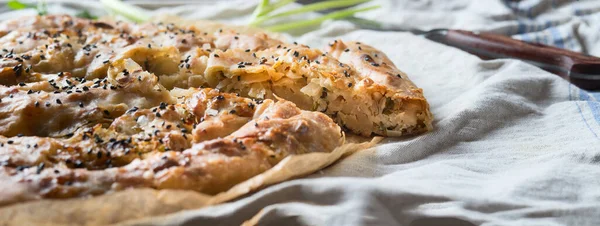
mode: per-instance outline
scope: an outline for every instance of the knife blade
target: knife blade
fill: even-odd
[[[347,20],[365,29],[384,31],[394,31],[409,32],[436,42],[457,48],[475,55],[483,59],[497,59],[510,58],[522,60],[566,79],[577,86],[584,89],[591,90],[600,90],[600,58],[564,49],[536,43],[530,43],[514,39],[510,37],[491,33],[449,29],[435,29],[426,31],[417,29],[403,29],[369,20],[354,17]]]

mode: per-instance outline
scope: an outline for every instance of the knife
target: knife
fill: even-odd
[[[600,90],[600,58],[564,49],[536,43],[530,43],[514,39],[507,36],[491,33],[449,29],[435,29],[427,31],[416,29],[401,29],[383,24],[373,21],[352,17],[347,20],[364,29],[384,31],[394,31],[409,32],[436,42],[457,48],[475,55],[483,59],[495,59],[510,58],[522,60],[564,78],[580,88],[591,90]]]

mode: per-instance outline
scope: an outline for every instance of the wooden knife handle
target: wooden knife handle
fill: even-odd
[[[596,89],[600,88],[600,58],[586,55],[568,50],[540,44],[525,42],[501,35],[489,33],[479,33],[461,30],[447,30],[446,35],[436,35],[431,38],[437,41],[448,45],[457,47],[485,59],[510,58],[514,58],[536,63],[544,69],[553,73],[558,74],[584,89]],[[597,76],[572,76],[577,74],[593,74]]]

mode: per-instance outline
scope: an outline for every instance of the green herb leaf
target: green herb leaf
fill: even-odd
[[[7,1],[6,6],[9,8],[13,10],[17,10],[29,8],[35,8],[27,4],[22,3],[17,0],[12,0],[8,2]]]
[[[282,7],[296,1],[292,0],[278,0],[271,5],[268,0],[261,0],[261,1],[253,13],[252,19],[248,25],[255,26],[260,26],[264,23],[275,18],[289,16],[298,14],[318,11],[330,9],[340,8],[353,6],[370,1],[371,0],[331,0],[309,4],[298,8],[274,14],[270,13]],[[351,18],[356,19],[353,15],[358,12],[366,11],[378,8],[380,6],[370,6],[372,7],[344,9],[336,11],[315,19],[306,20],[276,25],[263,27],[272,31],[281,31],[320,24],[321,23],[326,20],[333,19]]]
[[[46,6],[46,1],[44,0],[38,0],[38,3],[36,9],[38,11],[38,15],[47,15],[48,13],[47,4]]]
[[[263,11],[258,15],[261,16],[262,16],[267,14],[273,11],[291,3],[295,2],[295,0],[278,0],[278,1],[270,5],[269,4],[265,6]]]
[[[147,11],[139,7],[125,3],[119,0],[99,0],[106,8],[118,15],[120,15],[126,18],[135,22],[140,22],[149,21],[150,17],[147,12]]]
[[[48,13],[47,6],[45,0],[38,0],[37,5],[33,5],[27,4],[20,2],[17,0],[12,0],[7,3],[7,7],[13,10],[18,10],[30,8],[35,9],[38,13],[38,15],[45,15]]]
[[[327,1],[310,4],[298,8],[283,12],[272,15],[266,15],[262,17],[257,19],[250,24],[252,25],[257,25],[262,23],[267,20],[275,18],[293,15],[303,13],[317,11],[344,7],[351,6],[370,1],[371,0],[333,0],[331,1]]]
[[[82,18],[91,19],[95,19],[93,20],[97,19],[97,17],[93,15],[87,10],[84,10],[76,14],[77,17]]]
[[[266,6],[268,6],[269,2],[269,0],[261,0],[261,1],[253,12],[252,17],[253,20],[257,19],[263,12],[264,11]]]
[[[313,19],[309,20],[294,22],[284,24],[265,27],[267,30],[276,31],[282,31],[304,27],[316,25],[330,19],[339,19],[352,16],[356,13],[375,9],[381,6],[372,6],[368,7],[356,9],[349,9],[336,11],[318,18]]]

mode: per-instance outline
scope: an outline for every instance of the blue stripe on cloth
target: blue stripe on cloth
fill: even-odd
[[[582,110],[580,105],[579,104],[578,100],[575,100],[573,103],[577,106],[578,110],[583,122],[588,129],[596,138],[600,140],[600,136],[599,138],[598,136],[591,127],[585,118]],[[568,85],[569,101],[573,101],[572,90],[573,88],[579,90],[580,90],[579,97],[581,97],[581,90],[573,85],[569,83]]]
[[[568,49],[574,50],[576,46],[576,44],[575,44],[573,39],[570,33],[567,33],[566,37],[565,37],[564,41],[566,41],[565,44],[565,48]]]
[[[600,92],[591,92],[585,91],[581,89],[579,91],[579,99],[581,100],[599,102],[600,104]]]
[[[569,101],[570,101],[574,100],[572,98],[572,94],[571,90],[572,88],[571,87],[573,86],[570,82],[568,86]]]
[[[574,10],[574,15],[579,16],[584,14],[586,13],[582,12],[583,11],[577,8],[575,7],[577,6],[573,6]]]
[[[550,27],[550,32],[552,36],[553,41],[553,45],[560,48],[564,48],[564,40],[563,40],[559,30],[555,27]]]
[[[579,92],[579,100],[590,101],[592,100],[592,97],[585,91],[580,89]]]
[[[596,121],[596,122],[600,124],[600,102],[591,101],[587,101],[587,103],[591,110]]]
[[[546,29],[552,27],[552,21],[546,21],[545,26]]]
[[[576,88],[579,90],[579,100],[582,100],[586,102],[589,107],[594,118],[596,122],[596,123],[600,124],[600,102],[594,101],[592,100],[592,96],[587,92],[581,89]],[[584,122],[588,128],[594,135],[596,138],[600,139],[597,134],[591,127],[585,118],[583,114],[583,111],[577,101],[576,104]]]
[[[598,139],[600,139],[596,133],[591,127],[587,121],[584,116],[581,108],[579,104],[581,102],[574,102],[574,103],[577,107],[580,114],[582,118],[582,120],[591,133]],[[598,120],[597,118],[596,120]]]
[[[518,21],[518,25],[517,34],[522,34],[526,32],[526,26],[523,21]]]
[[[589,92],[589,94],[593,96],[596,101],[600,101],[600,92]]]

